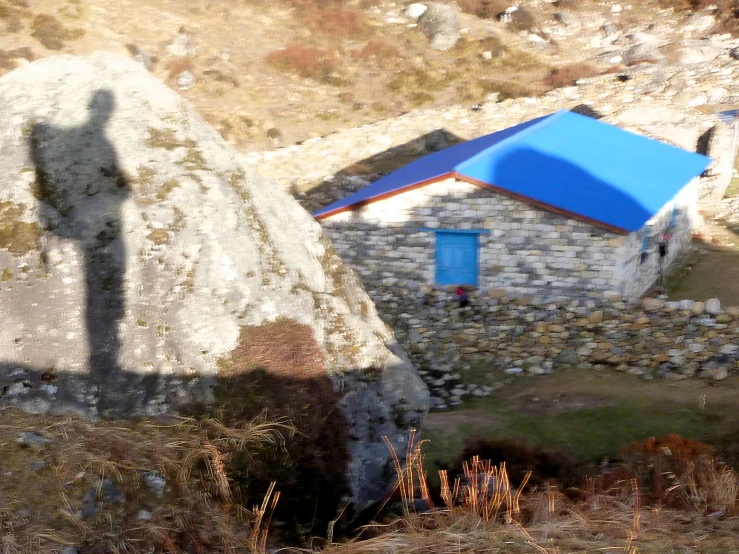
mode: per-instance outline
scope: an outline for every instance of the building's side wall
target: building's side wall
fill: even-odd
[[[490,233],[480,235],[480,288],[503,288],[516,294],[616,295],[620,293],[621,257],[625,238],[588,224],[573,220],[464,182],[449,179],[378,201],[351,212],[342,213],[322,220],[322,224],[342,257],[355,268],[368,288],[378,281],[393,285],[398,279],[433,284],[435,271],[435,234],[418,228],[481,229]]]
[[[681,191],[673,200],[669,202],[648,222],[645,228],[649,235],[646,261],[642,262],[643,231],[634,232],[624,238],[624,244],[621,254],[621,261],[618,280],[625,284],[621,296],[635,298],[640,296],[659,280],[661,262],[666,275],[681,256],[690,248],[693,230],[697,216],[697,205],[700,183],[697,177]],[[664,232],[669,234],[668,250],[664,260],[660,260],[658,244]],[[673,204],[678,207],[674,223],[672,227]]]

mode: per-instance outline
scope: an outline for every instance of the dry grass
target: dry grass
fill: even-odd
[[[279,70],[294,73],[302,77],[316,80],[325,83],[329,83],[333,74],[339,67],[339,60],[337,55],[331,50],[308,46],[304,46],[298,43],[292,43],[284,48],[269,53],[266,58],[267,63]]]
[[[551,485],[525,491],[525,481],[515,490],[510,484],[505,465],[496,466],[476,458],[467,462],[464,473],[452,488],[443,474],[441,495],[445,508],[434,510],[422,468],[421,443],[415,444],[413,434],[403,467],[395,455],[398,487],[403,499],[404,516],[380,526],[372,525],[364,529],[360,539],[343,544],[332,544],[323,551],[329,554],[485,554],[617,552],[628,554],[647,554],[687,552],[736,552],[739,518],[726,517],[713,509],[713,516],[705,517],[707,489],[713,490],[713,499],[720,489],[724,507],[736,500],[737,479],[733,472],[722,470],[685,485],[685,496],[692,499],[680,510],[645,504],[642,490],[637,481],[626,472],[608,472],[587,481],[585,487],[564,494]],[[427,510],[419,514],[414,508],[418,496],[427,500]]]
[[[250,512],[243,507],[243,500],[233,490],[227,470],[229,458],[234,454],[281,442],[284,425],[255,420],[233,429],[213,419],[196,420],[182,419],[167,425],[153,421],[91,423],[79,417],[46,417],[30,416],[14,411],[5,411],[0,429],[0,443],[4,449],[0,469],[7,478],[0,481],[0,536],[4,542],[2,553],[25,554],[56,551],[60,544],[75,545],[88,552],[127,552],[132,554],[147,552],[263,552],[264,527],[275,507],[273,498],[262,511]],[[96,490],[99,501],[102,479],[113,481],[126,497],[125,503],[102,502],[100,515],[81,520],[76,514],[85,491]],[[51,441],[42,451],[20,448],[14,441],[24,431],[40,432]],[[154,471],[166,479],[167,488],[160,497],[148,490],[142,476]],[[30,461],[44,459],[48,467],[39,472],[30,470]],[[142,508],[152,513],[149,520],[139,520],[136,515]],[[28,523],[18,514],[21,508],[29,508],[31,513]]]

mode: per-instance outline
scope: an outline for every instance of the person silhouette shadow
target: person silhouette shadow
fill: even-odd
[[[124,378],[119,359],[120,349],[119,325],[125,313],[124,285],[126,252],[122,235],[121,206],[130,193],[130,186],[120,169],[115,149],[104,133],[116,105],[113,93],[104,89],[94,92],[88,106],[90,118],[80,127],[60,128],[44,123],[34,123],[30,137],[30,150],[35,168],[36,180],[34,193],[38,200],[39,223],[50,234],[76,243],[83,258],[86,284],[85,320],[89,352],[88,360],[91,380],[98,386],[98,410],[101,414],[112,408],[112,390],[126,391],[120,387]]]

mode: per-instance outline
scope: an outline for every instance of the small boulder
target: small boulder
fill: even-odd
[[[433,3],[429,5],[427,10],[418,18],[418,25],[423,34],[430,42],[430,47],[437,50],[449,50],[456,44],[460,36],[460,30],[458,14],[454,6],[446,4]]]
[[[720,300],[716,298],[712,298],[705,302],[705,312],[711,315],[715,315],[721,313],[721,307]]]
[[[36,432],[23,432],[16,441],[20,446],[39,450],[45,448],[50,443],[50,439]]]

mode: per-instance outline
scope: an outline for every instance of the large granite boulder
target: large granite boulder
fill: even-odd
[[[402,451],[410,428],[419,425],[427,408],[428,392],[352,272],[343,265],[317,224],[277,183],[259,176],[188,104],[133,60],[99,52],[87,58],[60,56],[39,60],[0,78],[0,315],[0,407],[17,406],[33,412],[79,411],[94,417],[173,412],[196,403],[210,403],[223,376],[259,370],[277,375],[272,384],[324,380],[336,394],[336,420],[314,424],[346,425],[349,496],[359,508],[377,499],[386,485],[382,474],[392,467],[382,437],[386,435]]]

